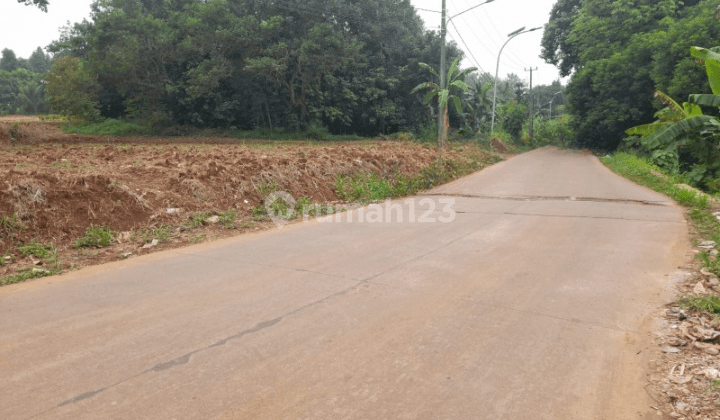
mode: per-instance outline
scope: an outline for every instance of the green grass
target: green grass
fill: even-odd
[[[699,194],[694,191],[690,191],[679,186],[683,181],[677,177],[662,173],[661,169],[645,160],[632,154],[621,152],[611,155],[603,157],[602,160],[611,170],[639,184],[647,187],[668,196],[684,206],[701,209],[707,208],[709,204],[707,196],[702,193]]]
[[[17,259],[13,253],[12,255],[12,251],[13,247],[9,247],[11,248],[7,249],[4,255],[0,255],[0,266],[4,266],[6,263],[6,257],[10,257],[10,261],[13,262]]]
[[[40,115],[39,117],[40,121],[47,122],[67,122],[68,118],[62,115],[53,114],[49,114],[47,115]]]
[[[54,269],[26,268],[28,269],[21,270],[14,274],[10,275],[0,278],[0,286],[18,283],[33,279],[50,276],[54,275],[61,274],[61,270],[56,268]]]
[[[20,221],[16,212],[11,216],[3,216],[0,220],[0,229],[4,230],[7,233],[18,230],[22,231],[26,228]]]
[[[253,139],[276,140],[287,141],[308,140],[337,141],[354,141],[366,139],[367,138],[355,135],[335,135],[331,134],[325,129],[321,127],[308,127],[308,129],[301,131],[289,131],[282,128],[275,128],[271,130],[267,128],[258,128],[251,130],[234,130],[229,136],[237,139]]]
[[[185,226],[191,229],[201,227],[210,216],[209,212],[196,212],[191,215],[185,222]]]
[[[287,220],[292,220],[306,215],[312,217],[334,213],[338,211],[333,205],[322,205],[318,203],[314,203],[307,197],[302,197],[295,202],[294,208],[287,201],[279,197],[275,197],[271,202],[270,209],[275,217]],[[270,213],[265,205],[261,203],[252,210],[252,215],[255,220],[261,221],[269,219]],[[246,228],[251,226],[242,226]]]
[[[269,195],[274,192],[279,191],[279,185],[274,181],[266,182],[262,181],[256,188],[258,192],[263,198],[268,196]]]
[[[235,228],[234,223],[237,217],[237,214],[235,210],[230,207],[226,212],[218,214],[218,223],[227,229],[231,229]]]
[[[169,242],[172,235],[172,227],[168,225],[162,225],[156,229],[150,230],[146,230],[134,231],[131,236],[131,240],[135,241],[139,240],[145,243],[151,242],[153,239],[157,239],[159,243],[164,243]]]
[[[107,119],[107,120],[97,123],[86,122],[66,125],[63,128],[64,132],[80,134],[102,136],[128,136],[144,134],[143,130],[139,125],[114,119]]]
[[[113,231],[107,226],[98,226],[91,224],[86,230],[85,234],[74,242],[74,248],[109,246],[111,244],[114,236],[118,233]]]
[[[679,300],[678,303],[680,307],[686,310],[696,310],[716,315],[720,314],[720,296],[704,295],[705,296],[689,297],[684,297]]]
[[[422,170],[419,175],[411,178],[397,174],[384,178],[374,173],[357,173],[351,176],[347,176],[340,174],[336,176],[335,188],[338,196],[341,200],[365,204],[386,199],[402,197],[414,194],[422,190],[428,189],[481,169],[500,160],[499,156],[491,154],[475,153],[466,154],[467,160],[443,159],[438,159],[430,166]]]
[[[57,250],[54,244],[50,243],[45,244],[32,240],[30,243],[17,245],[16,249],[25,257],[34,256],[47,264],[51,263],[56,266],[58,265],[58,259]]]

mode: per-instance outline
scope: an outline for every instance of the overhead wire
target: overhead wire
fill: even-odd
[[[501,39],[504,39],[503,35],[500,32],[495,25],[492,18],[490,16],[487,12],[487,11],[483,10],[491,26]],[[507,53],[518,61],[522,61],[522,59],[516,56],[512,50],[507,51],[509,52]]]
[[[462,43],[465,47],[470,56],[479,70],[484,73],[485,71],[482,67],[479,62],[474,55],[462,36],[462,35],[455,25],[455,23],[451,21],[451,24],[459,36]]]
[[[502,46],[499,46],[506,41],[502,40],[498,43],[497,43],[494,35],[487,31],[484,19],[477,15],[475,9],[470,11],[476,22],[481,23],[478,25],[474,25],[468,22],[471,16],[465,15],[459,17],[466,28],[471,28],[468,30],[493,60],[490,61],[494,62]],[[514,59],[504,54],[501,58],[501,63],[505,64],[509,61],[511,65],[508,67],[515,68],[520,68],[525,64],[522,62]],[[487,35],[487,39],[483,41],[483,39],[474,28],[480,26],[481,30]],[[494,50],[491,50],[486,43],[486,40],[490,41],[494,47]],[[471,4],[466,0],[464,0],[467,6]],[[457,25],[455,29],[459,32]],[[496,27],[495,32],[497,33]]]

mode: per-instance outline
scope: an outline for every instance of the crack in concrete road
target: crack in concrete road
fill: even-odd
[[[674,221],[650,219],[628,218],[619,217],[601,216],[566,215],[540,214],[508,212],[484,212],[462,211],[454,211],[458,214],[472,214],[495,215],[524,216],[556,218],[576,218],[599,219],[631,221],[661,223],[676,224],[687,224],[683,221]]]
[[[635,204],[657,206],[669,206],[669,202],[659,201],[654,201],[631,199],[618,199],[591,197],[555,196],[524,195],[512,196],[503,196],[481,195],[454,193],[424,193],[417,196],[442,197],[450,197],[471,198],[489,200],[524,201],[566,201],[589,202],[610,203],[631,204]]]

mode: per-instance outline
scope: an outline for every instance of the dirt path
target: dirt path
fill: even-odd
[[[388,219],[376,216],[377,208],[343,214],[341,219],[300,225],[152,255],[0,289],[0,419],[174,418],[179,419],[392,419],[653,419],[655,415],[644,389],[644,359],[655,346],[649,334],[648,315],[661,304],[660,295],[689,246],[682,212],[665,198],[610,173],[591,156],[544,149],[519,156],[403,204]],[[420,223],[418,217],[435,201],[434,222]]]

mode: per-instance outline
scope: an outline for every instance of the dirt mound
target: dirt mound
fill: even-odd
[[[41,143],[67,143],[65,144],[95,142],[99,140],[97,137],[91,136],[68,134],[64,132],[60,129],[61,123],[37,122],[30,120],[14,119],[10,120],[0,121],[0,145],[31,145]]]
[[[11,252],[19,262],[23,257],[15,250],[18,244],[36,241],[55,244],[74,265],[95,264],[137,251],[138,240],[141,247],[145,233],[168,225],[172,230],[172,241],[165,241],[163,247],[198,241],[209,233],[188,232],[183,227],[194,213],[219,214],[231,208],[237,216],[235,226],[253,230],[272,227],[272,223],[254,220],[253,210],[263,202],[269,187],[290,193],[296,200],[306,196],[313,203],[335,203],[338,199],[335,189],[336,176],[370,172],[383,176],[416,176],[440,157],[435,149],[409,142],[369,141],[340,143],[247,141],[224,138],[100,137],[63,134],[57,124],[43,122],[12,124],[0,122],[0,253]],[[106,226],[117,232],[127,232],[124,245],[90,252],[72,249],[74,243],[91,225]],[[445,156],[452,159],[465,159],[465,147],[456,147]],[[14,271],[0,262],[0,277]],[[211,232],[215,236],[231,235],[221,228]]]
[[[351,174],[357,172],[373,172],[379,175],[396,174],[413,176],[436,160],[438,152],[416,144],[384,142],[332,145],[303,143],[276,145],[265,143],[249,143],[245,145],[157,144],[132,145],[118,143],[122,139],[114,138],[111,145],[103,139],[94,138],[79,145],[39,141],[35,138],[35,146],[6,146],[0,148],[0,181],[4,186],[0,192],[0,217],[17,215],[28,228],[21,236],[21,240],[32,238],[65,243],[81,235],[90,224],[109,225],[115,230],[135,229],[165,219],[167,208],[183,208],[186,212],[209,211],[223,211],[231,207],[248,216],[264,197],[258,192],[264,184],[274,183],[297,198],[304,196],[315,202],[337,201],[334,184],[336,174]],[[49,132],[43,123],[27,132]],[[461,157],[460,153],[450,152],[450,156]]]

